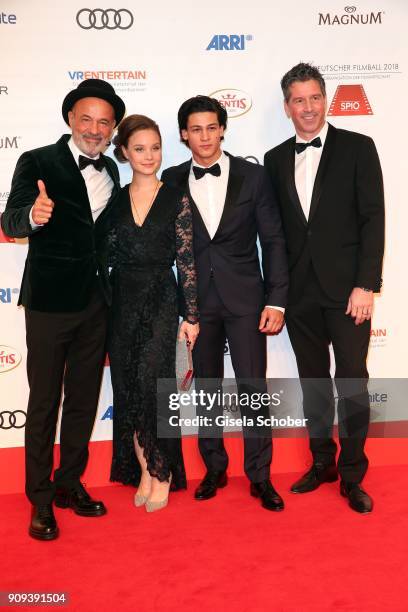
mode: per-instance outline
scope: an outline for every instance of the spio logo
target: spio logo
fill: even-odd
[[[384,11],[372,12],[363,14],[357,13],[357,7],[352,5],[344,7],[344,14],[337,14],[325,13],[327,14],[319,13],[318,21],[318,25],[347,25],[360,24],[365,25],[382,24],[382,18],[384,14]]]
[[[12,294],[18,294],[19,290],[16,288],[0,288],[0,303],[7,304],[11,303],[12,299]]]
[[[236,34],[232,34],[228,35],[224,34],[215,34],[206,49],[207,51],[210,50],[222,51],[227,50],[231,51],[238,50],[245,50],[245,45],[246,41],[253,41],[253,35]]]
[[[238,117],[248,112],[252,106],[252,100],[249,94],[243,91],[236,89],[221,89],[210,94],[210,97],[215,97],[226,110],[229,118],[233,118]]]
[[[9,136],[3,136],[5,137],[0,137],[0,149],[13,149],[11,148],[17,149],[19,148],[18,143],[20,137],[16,136],[11,137]]]
[[[26,412],[21,410],[14,411],[4,411],[0,412],[0,429],[7,430],[14,428],[17,429],[21,429],[25,426],[26,422]]]
[[[11,14],[7,15],[6,13],[1,12],[0,15],[0,24],[9,24],[13,25],[16,24],[16,16],[15,14]]]
[[[373,115],[372,109],[367,97],[363,86],[358,84],[354,85],[339,85],[337,88],[329,108],[328,116],[365,115]]]
[[[76,21],[80,28],[87,30],[92,29],[100,30],[105,29],[112,30],[116,29],[127,30],[133,25],[134,21],[133,14],[127,9],[120,9],[118,10],[110,8],[106,9],[93,9],[84,8],[79,11],[76,16]]]
[[[6,372],[18,367],[22,359],[22,357],[18,350],[11,347],[10,346],[0,345],[0,373]]]

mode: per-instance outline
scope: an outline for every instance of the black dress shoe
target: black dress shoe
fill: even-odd
[[[309,471],[305,473],[302,477],[291,486],[291,492],[298,493],[303,493],[310,492],[318,488],[322,483],[329,482],[335,482],[338,478],[338,473],[335,465],[324,466],[324,464],[314,463]]]
[[[55,518],[53,511],[52,504],[47,504],[45,505],[39,505],[33,506],[31,521],[29,528],[29,535],[34,538],[40,540],[52,540],[57,538],[59,534],[59,530]]]
[[[88,517],[95,517],[105,515],[107,511],[102,501],[97,501],[92,499],[80,482],[74,489],[70,490],[62,489],[63,488],[57,489],[56,495],[54,501],[55,505],[60,508],[70,508],[78,515]]]
[[[227,484],[227,475],[225,471],[219,472],[214,472],[208,471],[204,478],[199,485],[196,490],[194,496],[196,500],[206,500],[211,498],[215,496],[218,488],[224,488]]]
[[[259,483],[251,483],[250,488],[250,493],[252,497],[261,498],[263,507],[269,510],[276,511],[280,511],[284,509],[284,503],[281,497],[274,488],[269,479]]]
[[[350,507],[357,512],[362,513],[370,513],[373,508],[373,501],[371,497],[364,491],[358,483],[347,483],[342,481],[340,484],[340,492],[342,496],[348,498]]]

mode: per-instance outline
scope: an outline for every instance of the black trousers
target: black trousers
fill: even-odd
[[[30,390],[25,435],[26,479],[26,494],[34,505],[51,504],[57,486],[72,488],[77,484],[86,466],[88,458],[88,445],[96,413],[104,362],[107,319],[107,307],[96,289],[92,300],[83,311],[71,313],[51,313],[26,310],[27,371]],[[60,438],[60,467],[55,471],[53,483],[51,477],[53,466],[53,452],[62,388],[64,389]]]
[[[364,449],[369,423],[369,398],[367,390],[368,373],[366,363],[371,327],[370,320],[356,326],[353,318],[345,313],[347,304],[334,302],[324,294],[310,265],[303,295],[297,302],[289,305],[286,311],[286,323],[290,339],[296,358],[302,385],[304,414],[308,421],[310,447],[314,461],[327,465],[335,463],[336,445],[332,437],[332,433],[335,411],[333,384],[330,373],[330,358],[329,347],[332,343],[335,360],[335,381],[338,397],[338,409],[339,437],[341,449],[338,462],[338,470],[343,480],[349,482],[361,482],[367,470],[368,462]]]
[[[200,304],[200,332],[193,351],[193,358],[196,381],[196,389],[204,388],[215,393],[221,386],[224,370],[224,348],[226,338],[229,345],[232,364],[237,379],[245,379],[251,384],[240,386],[239,391],[255,390],[259,392],[266,392],[266,338],[258,329],[260,313],[243,316],[234,316],[224,306],[217,291],[214,280],[212,281],[204,304]],[[261,482],[270,478],[270,467],[272,456],[272,447],[271,432],[255,431],[251,428],[243,427],[244,443],[244,469],[247,476],[252,482]],[[205,437],[205,430],[201,429],[199,433],[199,450],[208,470],[225,471],[228,465],[228,457],[225,449],[221,430],[217,436]],[[222,414],[222,406],[217,411],[213,409],[211,413],[212,417]],[[212,384],[206,384],[206,379],[212,379]],[[248,416],[254,417],[253,413],[249,409]]]

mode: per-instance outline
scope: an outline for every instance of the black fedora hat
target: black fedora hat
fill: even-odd
[[[114,110],[115,114],[116,125],[118,125],[122,119],[125,113],[125,105],[123,101],[115,92],[114,88],[106,81],[99,79],[86,79],[79,84],[77,88],[69,92],[65,98],[62,105],[62,114],[65,121],[69,126],[68,114],[76,102],[81,99],[88,97],[93,97],[100,98],[111,104]]]

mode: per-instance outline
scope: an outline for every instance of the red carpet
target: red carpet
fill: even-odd
[[[55,542],[37,542],[27,536],[29,506],[22,494],[0,496],[1,512],[0,535],[2,546],[0,590],[70,592],[70,605],[58,609],[85,611],[187,611],[200,609],[220,611],[305,611],[406,612],[408,608],[407,536],[408,466],[371,468],[363,484],[376,500],[372,515],[360,515],[350,510],[338,491],[338,483],[326,485],[311,494],[295,495],[286,492],[297,474],[274,475],[273,482],[285,499],[286,509],[281,513],[268,512],[259,506],[259,502],[249,496],[247,480],[235,477],[212,501],[195,502],[192,498],[195,483],[190,483],[188,492],[172,493],[168,509],[150,515],[132,505],[134,490],[120,485],[90,490],[94,496],[101,496],[110,510],[106,517],[92,519],[80,518],[68,510],[55,509],[62,535]],[[20,607],[20,610],[47,609]]]

